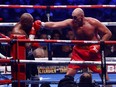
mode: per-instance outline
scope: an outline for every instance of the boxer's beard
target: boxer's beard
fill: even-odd
[[[83,25],[83,20],[82,19],[77,22],[79,27]]]
[[[83,20],[82,17],[79,21],[78,19],[74,20],[74,22],[75,26],[80,27],[83,25]]]

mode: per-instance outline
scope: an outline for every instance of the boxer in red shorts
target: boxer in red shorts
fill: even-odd
[[[78,46],[74,46],[72,54],[71,61],[101,61],[101,56],[100,52],[96,53],[91,53],[90,51],[90,47],[92,46],[81,46],[83,45],[80,46],[76,45]],[[69,64],[68,68],[76,69],[80,69],[89,67],[92,71],[99,73],[101,73],[100,65],[94,65],[90,66],[92,65],[88,65],[84,66],[86,65],[81,65]],[[95,45],[98,46],[100,45]]]
[[[47,29],[52,29],[50,30],[57,29],[61,29],[61,28],[63,29],[67,27],[71,27],[71,28],[74,32],[76,41],[77,40],[82,40],[97,41],[101,40],[104,41],[109,40],[111,38],[112,34],[110,30],[98,20],[94,18],[90,17],[85,17],[84,12],[81,8],[77,8],[73,10],[72,15],[72,19],[67,19],[62,21],[54,22],[41,22],[40,20],[36,20],[34,23],[34,25],[37,29],[38,28],[41,26],[41,27],[45,27]],[[73,50],[72,55],[71,61],[76,61],[80,60],[85,61],[99,61],[100,59],[100,55],[99,51],[100,47],[99,45],[89,45],[91,46],[85,45],[75,45]],[[72,77],[74,77],[77,72],[78,69],[81,68],[82,68],[82,66],[78,66],[77,64],[77,66],[72,64],[69,64],[67,72],[65,77],[66,79],[68,74],[69,77],[67,78]],[[93,68],[97,66],[92,67],[90,66],[89,66],[89,68],[96,72],[100,72],[98,73],[102,72],[96,68]],[[106,79],[109,80],[108,74],[106,74]],[[61,87],[60,85],[57,87]],[[60,83],[62,81],[61,79]]]

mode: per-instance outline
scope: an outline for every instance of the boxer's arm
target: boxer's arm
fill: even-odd
[[[39,30],[40,30],[40,28],[54,29],[57,28],[55,29],[62,28],[69,26],[69,25],[71,21],[71,19],[68,19],[63,21],[57,22],[41,22],[40,20],[36,20],[33,24],[33,26],[31,30],[29,35],[29,39],[34,39],[35,37],[36,32]],[[38,47],[41,45],[39,44],[37,42],[36,44],[36,46],[37,48],[37,44],[38,44]],[[33,45],[33,44],[32,43],[32,45]],[[35,45],[34,44],[34,46],[35,46]]]
[[[33,26],[32,28],[29,35],[29,39],[34,39],[36,34],[36,31]]]
[[[67,20],[56,22],[41,22],[40,20],[36,20],[33,24],[34,30],[36,31],[40,29],[40,28],[53,29],[57,29],[61,28],[59,29],[64,28],[71,25],[72,19],[65,19]]]
[[[42,23],[40,20],[36,20],[33,24],[33,25],[30,32],[29,37],[30,40],[35,39],[36,32],[39,30],[40,30]],[[37,42],[33,43],[29,43],[30,46],[31,44],[31,46],[36,48],[40,47],[40,44]]]
[[[34,22],[29,35],[29,39],[34,39],[37,31],[40,30],[41,27],[45,25],[43,25],[44,22],[39,21],[41,20],[38,20],[34,21]]]
[[[44,22],[44,27],[48,29],[59,29],[64,28],[68,26],[70,26],[71,22],[72,19],[67,19],[67,20],[56,22]]]
[[[95,20],[95,24],[97,28],[99,34],[100,33],[102,35],[101,40],[106,41],[104,40],[109,40],[111,38],[112,34],[110,30],[103,24],[99,21],[97,20]]]

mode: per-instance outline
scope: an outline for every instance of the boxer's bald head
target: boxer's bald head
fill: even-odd
[[[72,12],[72,16],[75,24],[79,25],[80,27],[83,23],[84,16],[84,12],[81,8],[77,8],[73,10],[75,11]]]
[[[84,12],[81,8],[77,8],[73,10],[75,11],[72,12],[72,16],[75,15],[80,16],[78,15],[83,15],[84,17]]]

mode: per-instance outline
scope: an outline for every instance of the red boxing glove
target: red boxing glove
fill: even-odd
[[[89,48],[90,53],[98,53],[100,50],[100,45],[91,45]]]
[[[43,23],[39,20],[38,20],[34,22],[33,25],[33,26],[30,32],[29,39],[34,39],[37,31],[38,30],[41,28],[41,23]]]
[[[36,31],[40,29],[41,27],[42,22],[40,20],[36,20],[33,24],[33,26]]]

